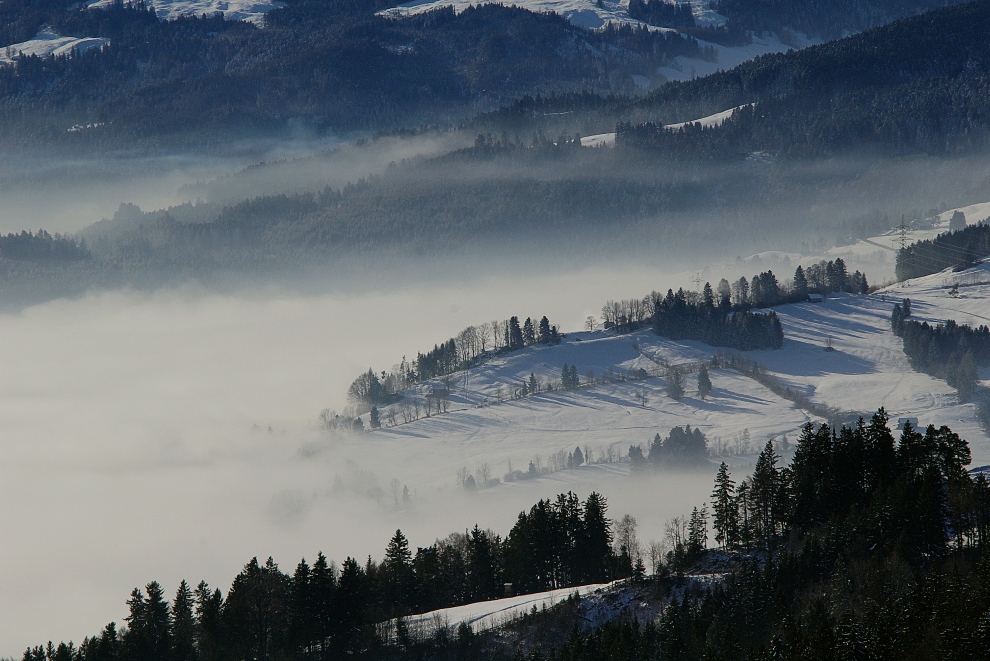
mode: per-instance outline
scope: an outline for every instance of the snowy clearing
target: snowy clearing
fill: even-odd
[[[585,585],[463,605],[411,616],[405,620],[412,630],[427,632],[433,627],[438,626],[455,627],[462,623],[470,625],[473,631],[478,632],[495,628],[518,618],[532,611],[551,607],[576,594],[581,597],[610,590],[623,581],[609,583]]]
[[[673,124],[665,125],[665,128],[672,129],[681,129],[690,124],[699,124],[703,127],[708,128],[719,126],[725,121],[731,117],[734,112],[753,105],[754,104],[746,104],[723,111],[698,119]]]
[[[664,127],[671,129],[681,129],[687,125],[696,123],[708,128],[721,125],[726,119],[730,118],[735,111],[747,107],[753,104],[747,104],[723,111],[698,119],[667,125]],[[615,142],[616,134],[613,132],[583,137],[581,139],[581,146],[586,147],[614,146]]]
[[[0,64],[10,64],[19,56],[36,56],[43,59],[52,56],[69,56],[74,52],[83,53],[94,48],[101,48],[109,44],[110,40],[106,38],[60,36],[47,29],[42,29],[32,40],[10,45],[0,50]]]
[[[616,135],[613,131],[612,133],[608,133],[589,136],[581,138],[581,147],[614,146]]]

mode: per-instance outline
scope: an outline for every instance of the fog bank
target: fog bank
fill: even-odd
[[[670,281],[651,268],[631,265],[561,274],[463,275],[459,284],[415,283],[380,293],[303,295],[272,291],[236,296],[176,290],[149,294],[119,292],[58,301],[0,317],[0,362],[6,367],[0,374],[0,498],[5,542],[0,553],[0,655],[19,656],[26,646],[90,635],[111,620],[122,622],[130,589],[157,579],[172,593],[181,578],[224,588],[251,556],[273,556],[287,572],[320,549],[339,562],[347,555],[380,557],[391,533],[400,525],[418,546],[476,523],[506,534],[520,508],[573,487],[583,498],[593,488],[609,496],[613,517],[629,512],[640,519],[642,538],[659,537],[663,522],[706,500],[710,478],[662,478],[635,484],[616,466],[573,471],[476,495],[453,494],[453,463],[446,483],[420,477],[412,467],[390,461],[388,448],[337,451],[316,428],[317,413],[325,406],[340,407],[349,381],[372,365],[379,370],[451,336],[468,324],[509,316],[545,314],[565,329],[579,328],[607,299],[640,295]],[[341,484],[372,481],[384,489],[397,478],[414,492],[415,510],[400,513]],[[325,451],[310,453],[313,444],[323,444]]]

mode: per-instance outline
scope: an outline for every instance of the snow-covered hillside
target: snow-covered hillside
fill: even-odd
[[[37,56],[41,58],[70,55],[74,52],[82,53],[95,48],[101,48],[110,43],[110,39],[94,37],[82,37],[60,36],[48,29],[42,29],[32,40],[10,45],[0,50],[0,65],[11,63],[17,56]]]
[[[236,20],[252,22],[259,25],[263,23],[264,16],[268,11],[285,5],[277,0],[156,0],[153,4],[159,18],[167,20],[173,20],[183,16],[190,16],[213,15],[222,12],[227,20]],[[88,4],[89,8],[100,9],[112,6],[114,0],[98,0]]]
[[[734,112],[746,106],[745,105],[723,111],[698,119],[667,125],[666,128],[675,129],[680,129],[689,124],[697,123],[708,128],[721,125],[727,119],[731,117]],[[615,144],[616,133],[612,133],[598,134],[581,138],[581,146],[588,147],[611,146]]]
[[[405,620],[406,625],[415,630],[426,632],[439,623],[445,626],[456,626],[461,623],[466,623],[476,632],[494,628],[504,623],[518,618],[534,609],[540,610],[551,607],[575,595],[585,597],[592,594],[607,592],[622,581],[611,583],[593,584],[529,594],[447,608],[411,616]]]
[[[385,447],[406,457],[403,464],[418,476],[420,486],[449,488],[459,467],[473,472],[486,463],[496,478],[511,467],[523,469],[539,454],[544,462],[553,453],[578,446],[589,449],[593,460],[627,452],[629,445],[646,443],[656,432],[665,433],[673,426],[687,424],[702,429],[710,439],[730,439],[730,448],[746,433],[754,453],[770,436],[792,438],[811,417],[749,378],[728,369],[711,370],[715,391],[705,402],[693,396],[693,376],[686,377],[689,396],[678,403],[665,396],[666,379],[659,377],[593,386],[576,391],[553,391],[511,401],[502,401],[532,373],[542,382],[559,381],[563,364],[576,365],[584,382],[590,369],[597,376],[655,371],[656,364],[646,356],[661,358],[673,365],[710,358],[715,349],[697,342],[666,340],[646,330],[627,335],[598,332],[571,333],[560,346],[535,347],[495,358],[484,365],[458,374],[450,381],[449,411],[402,425],[402,412],[394,414],[398,424],[360,437],[362,449]],[[990,320],[990,263],[965,272],[938,274],[865,296],[837,295],[821,303],[803,303],[776,307],[786,333],[782,350],[749,352],[749,356],[819,404],[866,414],[883,405],[891,417],[917,417],[922,424],[949,425],[972,443],[975,462],[990,463],[990,441],[978,424],[973,404],[959,404],[954,390],[940,380],[912,370],[896,336],[889,330],[889,316],[895,301],[910,296],[917,318],[941,321],[951,318],[961,323],[980,324]],[[383,416],[414,401],[424,402],[438,381],[406,391],[403,403],[383,408]],[[627,471],[625,464],[604,464],[587,470]],[[947,287],[956,281],[962,284],[958,298],[949,298]],[[554,479],[567,482],[572,476],[562,474]],[[836,351],[824,351],[830,339]],[[728,459],[746,466],[747,460]]]
[[[627,24],[645,26],[641,21],[631,18],[628,12],[628,0],[597,2],[593,0],[521,0],[510,2],[499,0],[414,0],[384,11],[379,14],[395,17],[411,16],[451,5],[458,13],[473,5],[484,4],[490,1],[494,4],[509,4],[537,12],[551,12],[559,14],[576,26],[592,29],[601,28],[608,24]],[[786,51],[790,48],[811,45],[808,39],[792,34],[786,45],[775,35],[754,38],[751,43],[745,46],[729,47],[701,42],[716,56],[712,59],[689,58],[680,56],[655,72],[644,72],[634,77],[635,84],[642,88],[648,88],[659,82],[670,80],[686,80],[731,68],[761,55]],[[710,4],[701,0],[691,0],[692,9],[698,26],[715,26],[723,24],[727,19],[710,8]],[[669,30],[666,28],[649,28],[656,30]]]
[[[853,262],[873,276],[873,282],[889,281],[894,279],[894,267],[897,253],[902,243],[909,245],[915,242],[932,239],[949,230],[949,220],[957,210],[965,215],[967,225],[972,225],[990,219],[990,202],[983,202],[947,210],[938,214],[928,223],[906,225],[905,229],[894,228],[880,235],[858,240],[847,246],[837,246],[829,249],[827,253],[830,259],[841,257],[847,262]]]
[[[406,16],[419,14],[446,6],[452,6],[458,13],[472,5],[489,4],[502,4],[520,7],[535,12],[551,12],[559,14],[568,19],[572,24],[587,28],[600,28],[608,23],[622,24],[644,25],[641,21],[631,18],[628,11],[629,0],[597,2],[593,0],[521,0],[510,2],[502,0],[413,0],[383,11],[379,13],[389,16]],[[726,18],[711,9],[710,3],[700,0],[691,0],[692,9],[696,22],[701,26],[717,26],[725,23]]]

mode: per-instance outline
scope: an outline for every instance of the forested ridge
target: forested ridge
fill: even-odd
[[[703,79],[668,85],[642,99],[574,91],[561,96],[529,96],[497,113],[479,116],[461,129],[475,134],[474,145],[438,156],[398,163],[381,174],[318,192],[270,195],[225,206],[211,205],[143,214],[110,233],[97,226],[84,234],[92,259],[68,267],[60,262],[46,276],[44,259],[14,260],[2,265],[6,281],[33,279],[46,291],[81,283],[122,282],[223,269],[280,268],[293,261],[328,262],[343,254],[451,250],[478,240],[503,245],[509,237],[525,236],[528,243],[559,244],[562,234],[594,245],[631,243],[644,250],[754,242],[753,225],[784,242],[807,231],[847,233],[846,218],[809,209],[838,203],[850,185],[862,185],[862,195],[873,194],[877,178],[907,163],[921,169],[944,165],[946,157],[980,153],[986,134],[990,50],[983,36],[990,27],[990,0],[940,10],[803,51],[765,57]],[[266,56],[249,57],[238,49],[241,40],[264,52],[269,35],[307,25],[314,7],[292,4],[279,15],[285,24],[263,29],[209,18],[157,23],[149,12],[135,7],[83,13],[71,20],[104,21],[136,44],[133,52],[113,49],[92,56],[119,60],[124,71],[141,59],[148,92],[169,97],[150,106],[157,112],[176,103],[175,130],[225,119],[200,107],[192,119],[181,114],[191,107],[182,99],[214,65],[261,88],[262,95],[317,75],[319,56],[284,61],[274,88],[265,83]],[[479,60],[456,71],[522,81],[498,67],[517,67],[521,75],[532,68],[528,60],[500,57],[494,43],[510,48],[537,29],[544,39],[590,39],[618,57],[649,51],[660,57],[682,42],[626,28],[585,35],[556,16],[485,6],[455,15],[447,10],[395,22],[363,12],[342,13],[321,32],[335,63],[355,75],[371,62],[360,49],[338,53],[334,35],[389,33],[375,48],[386,59],[396,43],[417,44],[410,58],[427,57],[431,43]],[[188,61],[180,68],[140,55],[148,38],[206,40],[212,42],[205,60],[190,46]],[[662,125],[753,102],[718,128],[669,130]],[[55,77],[51,85],[27,85],[22,93],[39,98],[61,85],[77,85],[78,94],[99,95],[101,86]],[[244,113],[233,99],[228,110],[247,123],[276,107],[254,95]],[[618,128],[615,148],[581,148],[581,135]],[[370,67],[397,77],[389,93],[401,94],[405,83],[436,91],[401,69]],[[119,110],[144,98],[141,77],[121,76],[139,88],[119,88]],[[41,72],[90,63],[88,56],[66,60],[21,62]],[[495,40],[476,42],[473,24],[509,33]],[[319,79],[361,90],[361,83],[333,74]],[[5,68],[0,77],[17,88],[20,69]],[[130,116],[170,131],[153,113]],[[864,158],[848,167],[828,160],[851,154]],[[492,89],[479,78],[466,87],[459,83],[448,89]],[[314,66],[302,78],[282,74],[296,66]],[[727,212],[734,220],[715,227],[703,217],[720,217]],[[365,118],[373,115],[364,106],[340,103]],[[227,94],[212,77],[201,89]],[[419,62],[414,69],[439,72],[447,69]],[[26,122],[36,115],[16,111]],[[155,75],[172,81],[162,87]],[[594,56],[595,66],[611,66]]]
[[[577,119],[548,113],[569,113],[597,117],[603,132],[606,117],[619,124],[619,145],[658,151],[666,157],[738,158],[740,154],[761,150],[801,157],[818,156],[852,150],[891,154],[925,153],[947,155],[986,147],[989,113],[986,104],[990,65],[990,50],[982,36],[990,25],[990,2],[982,1],[940,9],[831,42],[788,53],[761,56],[732,69],[682,83],[669,83],[641,99],[571,96],[530,99],[477,119],[476,126],[498,132],[504,126],[522,123],[556,133],[562,125],[576,123]],[[756,102],[720,127],[674,131],[664,130],[663,125],[692,119]]]
[[[506,538],[478,527],[413,551],[401,530],[395,533],[380,563],[349,558],[338,567],[319,553],[313,565],[301,560],[290,576],[273,561],[249,561],[225,595],[202,582],[194,589],[183,581],[171,602],[157,581],[131,593],[126,627],[112,624],[82,643],[30,647],[24,661],[279,659],[393,658],[398,659],[682,659],[983,658],[990,647],[986,618],[990,610],[990,485],[982,472],[968,473],[969,445],[946,426],[919,431],[906,424],[896,441],[882,409],[869,420],[842,429],[806,424],[787,467],[769,442],[748,477],[736,482],[723,462],[716,475],[711,499],[669,528],[670,544],[648,575],[641,551],[620,543],[634,538],[607,520],[605,499],[593,493],[583,503],[573,493],[542,501],[521,515]],[[556,610],[527,617],[523,629],[513,626],[494,636],[452,623],[420,631],[372,624],[433,607],[500,596],[504,580],[525,591],[630,576],[638,598],[659,604],[659,615],[640,622],[628,610],[582,625],[581,601],[571,600]],[[704,583],[690,577],[702,567],[723,577]]]
[[[499,123],[499,130],[535,95],[549,96],[555,113],[576,111],[575,95],[605,95],[596,104],[613,110],[596,116],[599,124],[683,121],[758,100],[764,101],[755,126],[732,138],[733,145],[814,153],[852,146],[865,136],[887,149],[952,152],[984,144],[986,47],[977,37],[986,30],[985,2],[944,9],[799,52],[761,58],[731,70],[691,82],[665,85],[644,100],[634,95],[633,73],[659,80],[654,72],[680,56],[714,60],[717,54],[693,38],[739,42],[750,31],[796,29],[832,37],[940,6],[942,2],[894,3],[879,0],[851,7],[804,2],[778,7],[765,1],[733,0],[718,5],[731,19],[726,29],[695,28],[687,7],[659,2],[632,3],[629,11],[651,22],[675,24],[687,33],[651,31],[629,26],[584,31],[557,15],[486,4],[455,14],[449,7],[399,20],[375,15],[390,2],[291,2],[267,15],[262,27],[215,16],[162,21],[142,2],[93,11],[64,0],[21,0],[0,6],[0,48],[31,38],[44,24],[63,35],[108,37],[108,47],[61,58],[22,57],[12,66],[0,67],[0,115],[6,145],[43,143],[89,148],[129,144],[148,148],[183,144],[220,145],[231,137],[304,131],[387,130],[424,124],[451,124],[478,111],[523,99],[520,106],[478,120],[479,125]],[[910,112],[895,113],[907,99]]]
[[[982,259],[990,256],[990,223],[982,221],[978,224],[969,226],[960,230],[946,232],[932,239],[914,242],[897,253],[896,272],[899,281],[929,275],[952,267],[961,269],[972,266]]]
[[[706,56],[693,38],[623,27],[591,32],[574,26],[558,15],[492,5],[474,7],[456,15],[450,7],[399,21],[375,15],[375,4],[291,2],[267,15],[265,28],[216,16],[161,21],[142,3],[93,11],[63,2],[45,12],[28,2],[10,23],[0,23],[1,48],[25,36],[38,22],[31,9],[64,35],[109,37],[110,45],[68,58],[19,57],[13,66],[0,66],[0,140],[7,145],[52,144],[89,149],[108,147],[153,148],[182,145],[219,146],[236,137],[292,135],[298,129],[314,133],[382,130],[426,124],[449,124],[480,108],[490,108],[527,94],[591,90],[602,92],[635,91],[629,74],[651,71],[677,55]],[[75,125],[90,126],[84,130],[66,131]]]

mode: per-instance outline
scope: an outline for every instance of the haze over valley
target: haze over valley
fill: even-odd
[[[990,2],[733,0],[713,2],[525,0],[520,4],[368,0],[140,3],[0,0],[0,537],[0,661],[306,661],[336,659],[629,659],[980,658],[990,644],[986,550],[990,534],[990,114]]]

